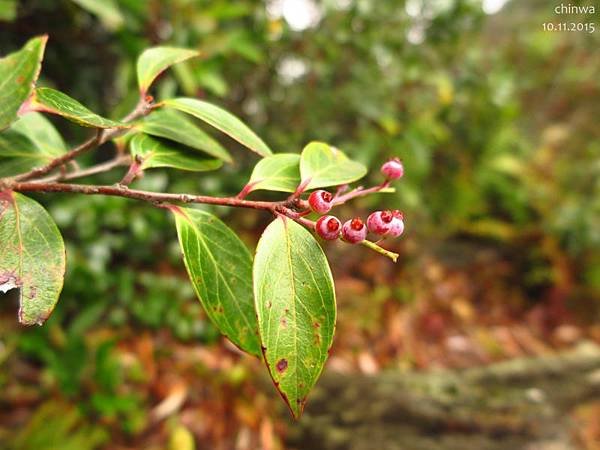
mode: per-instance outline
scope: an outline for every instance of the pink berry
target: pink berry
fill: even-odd
[[[308,199],[309,204],[312,210],[320,214],[324,214],[331,210],[332,206],[332,194],[327,191],[323,190],[318,190],[311,193]]]
[[[373,233],[381,235],[385,234],[389,231],[391,222],[394,217],[392,212],[388,210],[384,211],[378,211],[374,212],[368,216],[367,221],[367,226],[369,230]]]
[[[397,158],[393,158],[388,161],[382,165],[381,169],[381,173],[385,176],[387,180],[393,180],[398,179],[402,177],[404,173],[404,168],[402,162]]]
[[[403,213],[399,210],[393,210],[392,212],[393,216],[402,220],[403,220]]]
[[[316,231],[319,236],[326,240],[334,240],[338,238],[340,234],[342,226],[340,221],[334,216],[329,215],[327,216],[323,216],[318,219],[316,223]]]
[[[393,237],[397,237],[401,235],[403,233],[404,229],[404,223],[402,218],[400,217],[394,216],[390,224],[390,228],[388,232],[387,231],[387,235]],[[401,212],[400,215],[401,217]]]
[[[342,227],[342,236],[345,241],[353,244],[358,243],[362,241],[366,238],[367,234],[367,228],[364,223],[359,217],[352,219],[345,222]]]

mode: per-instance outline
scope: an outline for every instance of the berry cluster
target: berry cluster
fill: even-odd
[[[359,217],[351,219],[342,224],[338,218],[332,215],[323,215],[316,221],[315,228],[318,235],[326,240],[335,240],[341,236],[344,241],[353,244],[359,243],[367,238],[368,231],[382,237],[398,237],[404,232],[403,214],[398,210],[386,210],[371,213],[368,217],[366,223]],[[308,200],[311,210],[319,214],[327,214],[335,204],[336,199],[330,192],[323,190],[318,190],[311,193]],[[393,158],[381,166],[381,173],[385,176],[386,180],[381,187],[386,187],[390,181],[401,178],[405,171],[399,158]]]

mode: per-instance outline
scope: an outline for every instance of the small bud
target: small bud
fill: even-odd
[[[383,211],[377,211],[369,215],[367,219],[367,226],[369,230],[373,233],[381,235],[386,234],[389,230],[391,225],[390,225],[394,216],[392,212],[388,210]]]
[[[146,95],[145,99],[146,103],[152,103],[154,101],[154,97],[151,95]]]
[[[404,231],[404,223],[402,218],[395,216],[392,220],[390,224],[390,228],[388,232],[387,231],[387,236],[396,237],[400,236]]]
[[[393,158],[388,161],[382,165],[381,169],[381,173],[385,176],[387,180],[394,180],[398,179],[402,177],[404,173],[404,168],[402,162],[397,158]]]
[[[352,219],[345,222],[342,227],[342,236],[345,241],[353,244],[358,243],[362,241],[366,238],[367,234],[367,228],[364,223],[359,217]]]
[[[315,230],[319,236],[326,240],[334,240],[338,238],[340,234],[342,226],[340,221],[334,216],[329,215],[327,216],[323,216],[318,219],[316,223]]]
[[[309,204],[312,210],[320,214],[324,214],[330,211],[332,207],[332,194],[327,191],[323,190],[318,190],[311,193],[308,199]]]

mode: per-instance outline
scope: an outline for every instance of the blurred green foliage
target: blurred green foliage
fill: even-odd
[[[453,237],[490,240],[508,248],[524,260],[522,286],[535,292],[554,286],[569,286],[573,299],[597,299],[600,288],[600,59],[598,53],[600,34],[543,32],[542,22],[555,19],[550,1],[510,2],[496,15],[485,15],[478,0],[421,1],[417,0],[332,0],[297,2],[305,10],[292,9],[292,1],[161,0],[24,0],[18,3],[0,0],[0,46],[3,54],[20,46],[29,37],[43,32],[50,35],[41,82],[62,90],[95,111],[111,117],[122,116],[136,100],[135,59],[148,46],[160,43],[200,49],[202,58],[184,63],[162,76],[154,95],[158,98],[179,93],[210,98],[243,118],[277,152],[298,152],[312,138],[334,144],[374,169],[392,154],[403,158],[407,173],[395,194],[357,202],[366,210],[376,203],[404,208],[408,237],[421,245]],[[86,340],[88,330],[103,325],[119,330],[168,328],[178,339],[212,343],[218,335],[205,319],[182,270],[171,219],[163,211],[122,199],[44,196],[68,244],[68,277],[57,310],[44,328],[19,330],[18,349],[44,366],[54,383],[68,396],[79,396],[91,378],[96,388],[84,407],[99,415],[125,417],[123,427],[136,430],[136,396],[115,397],[122,376],[110,357],[114,339]],[[225,139],[237,162],[217,174],[195,175],[169,171],[145,176],[140,188],[218,194],[239,192],[257,159]],[[240,229],[252,230],[260,218],[253,215],[231,214]],[[74,144],[85,131],[52,118]],[[106,158],[113,150],[107,145],[94,158]],[[12,313],[14,305],[4,301],[1,308]],[[104,175],[101,181],[113,183],[118,178]],[[375,170],[368,179],[376,183],[380,178]]]
[[[74,407],[64,404],[51,402],[46,404],[37,411],[26,427],[18,431],[5,448],[12,450],[29,450],[33,449],[46,450],[53,450],[59,448],[63,450],[92,450],[108,441],[108,435],[99,427],[82,423],[82,417]]]

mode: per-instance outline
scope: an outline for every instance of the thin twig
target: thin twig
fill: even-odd
[[[334,197],[336,198],[347,192],[349,188],[349,184],[344,184],[337,187]]]
[[[287,202],[290,203],[294,202],[295,200],[299,199],[302,194],[306,189],[311,180],[311,178],[310,178],[303,180],[297,187],[295,191],[288,197]]]
[[[385,180],[382,184],[366,189],[362,187],[358,187],[347,193],[342,195],[336,195],[332,201],[333,205],[337,205],[342,204],[354,198],[363,196],[378,192],[390,186],[390,182]]]
[[[128,170],[121,180],[118,184],[122,186],[128,186],[137,178],[142,174],[143,170],[136,157],[130,164]]]
[[[50,182],[63,181],[81,178],[109,171],[116,167],[129,165],[131,158],[129,155],[120,155],[120,156],[90,167],[73,171],[65,174],[59,174],[33,181],[36,182]]]
[[[95,135],[63,155],[50,161],[46,166],[35,168],[25,173],[13,177],[12,180],[19,181],[24,181],[29,180],[43,176],[49,173],[58,167],[73,160],[91,149],[95,148],[127,131],[127,129],[118,128],[108,129],[109,130],[98,129]],[[125,117],[122,121],[126,123],[145,115],[151,111],[151,105],[147,103],[145,99],[141,98],[134,110]]]
[[[25,173],[15,176],[13,179],[17,181],[23,181],[42,176],[47,174],[56,168],[74,159],[83,153],[99,145],[100,133],[97,133],[96,135],[90,138],[83,143],[61,156],[52,160],[45,166],[35,168]]]

